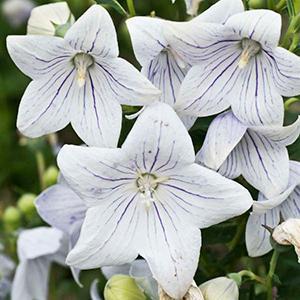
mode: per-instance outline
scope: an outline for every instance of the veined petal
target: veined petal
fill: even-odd
[[[197,17],[191,20],[193,22],[204,22],[219,23],[223,24],[227,21],[229,17],[237,13],[243,12],[244,10],[244,6],[242,0],[220,0],[202,13]]]
[[[113,197],[116,201],[120,195],[131,189],[135,182],[136,175],[130,168],[127,157],[121,149],[108,149],[88,147],[84,147],[67,145],[63,147],[58,156],[58,165],[64,177],[70,185],[78,194],[88,205],[97,205],[104,201],[109,197]]]
[[[62,38],[50,36],[36,36],[31,35],[27,36],[7,36],[7,49],[13,61],[22,72],[33,79],[41,79],[41,77],[49,75],[48,73],[59,68],[65,68],[65,66],[71,59],[74,52]]]
[[[226,220],[235,216],[240,215],[246,211],[251,207],[253,201],[248,191],[243,187],[237,183],[228,179],[213,171],[196,164],[193,164],[173,173],[170,171],[168,175],[169,181],[160,184],[163,189],[164,197],[166,204],[172,208],[176,215],[185,220],[192,223],[201,228],[208,227]]]
[[[242,170],[240,160],[238,151],[235,149],[233,149],[233,150],[229,155],[224,162],[220,167],[218,171],[218,173],[227,178],[234,179],[238,177],[242,174]]]
[[[300,94],[300,57],[285,49],[280,47],[276,47],[272,52],[268,51],[265,51],[266,57],[270,64],[270,71],[276,88],[280,94],[287,97],[294,96]]]
[[[267,229],[265,229],[262,225],[266,225],[272,228],[276,227],[279,223],[280,217],[278,208],[274,208],[266,212],[266,213],[258,215],[253,213],[249,216],[248,221],[246,227],[246,245],[249,256],[254,257],[261,256],[269,252],[272,248],[270,241],[270,234]]]
[[[122,198],[114,199],[111,197],[107,198],[103,204],[88,209],[81,231],[79,239],[76,245],[71,251],[66,260],[67,264],[75,266],[81,269],[87,269],[96,268],[107,265],[118,265],[131,262],[137,257],[138,253],[136,247],[136,233],[138,229],[139,211],[138,195],[130,191],[122,194]]]
[[[177,113],[179,117],[185,126],[188,131],[195,123],[197,119],[197,117],[188,115],[185,115],[181,113]]]
[[[203,145],[199,151],[196,156],[196,161],[204,165],[209,168],[214,170],[218,170],[223,163],[231,152],[239,142],[241,140],[247,129],[248,128],[244,125],[229,111],[222,114],[216,117],[210,125]]]
[[[158,100],[161,93],[157,88],[153,86],[149,80],[143,76],[140,72],[124,59],[120,58],[115,58],[108,60],[98,60],[95,64],[95,69],[90,71],[95,73],[99,80],[101,80],[103,87],[111,98],[117,100],[119,103],[129,105],[145,105],[151,103],[156,100]]]
[[[292,144],[296,141],[299,136],[300,132],[300,117],[298,117],[298,119],[292,124],[288,126],[263,126],[251,127],[251,130],[253,130],[266,137],[272,141],[284,146],[287,146]]]
[[[286,147],[276,143],[254,131],[248,130],[244,137],[238,145],[237,151],[239,152],[240,161],[242,168],[242,174],[247,181],[266,196],[268,198],[278,195],[286,189],[288,185],[289,173],[289,162],[288,153]]]
[[[119,139],[121,129],[122,117],[122,112],[121,107],[116,98],[120,94],[114,95],[117,91],[117,87],[111,86],[108,78],[103,74],[98,71],[97,67],[90,69],[87,75],[87,78],[83,87],[79,87],[76,82],[72,93],[74,102],[72,106],[71,123],[74,129],[78,135],[84,142],[90,146],[109,147],[116,147]]]
[[[72,15],[69,7],[67,2],[59,2],[57,3],[52,3],[44,5],[39,6],[32,9],[30,19],[29,17],[27,28],[27,34],[48,35],[55,35],[55,28],[53,24],[58,25],[65,25],[69,20],[71,24],[75,22],[74,16]]]
[[[81,16],[67,32],[65,36],[65,40],[75,49],[78,51],[82,51],[87,53],[91,53],[95,56],[99,58],[112,57],[117,57],[119,53],[116,32],[113,22],[108,12],[100,5],[93,5]]]
[[[153,84],[153,85],[163,92],[162,93],[160,100],[170,105],[174,105],[176,102],[179,89],[182,82],[190,67],[190,66],[182,62],[178,61],[174,55],[170,50],[167,49],[159,54],[152,60],[142,68],[142,72]]]
[[[186,129],[173,109],[166,104],[160,103],[155,103],[144,110],[144,112],[140,115],[131,131],[128,135],[122,147],[128,154],[138,170],[142,172],[155,172],[159,174],[175,168],[183,164],[193,163],[195,159],[194,151],[191,139]]]
[[[37,137],[63,129],[70,121],[70,115],[72,96],[70,92],[75,83],[75,69],[70,65],[64,64],[52,70],[46,75],[44,75],[41,79],[32,81],[27,88],[22,98],[19,108],[17,120],[17,128],[25,135],[32,138]]]
[[[184,222],[180,219],[161,202],[158,202],[153,204],[149,210],[143,210],[141,217],[141,226],[146,231],[141,238],[140,247],[140,253],[146,260],[154,277],[159,283],[167,294],[176,299],[180,299],[185,295],[193,280],[194,275],[197,268],[201,242],[201,235],[200,230]]]
[[[286,199],[281,205],[280,209],[284,220],[286,220],[290,218],[300,218],[300,188],[298,185],[293,191]]]
[[[53,254],[58,251],[61,245],[61,242],[63,238],[63,232],[55,228],[45,227],[37,227],[37,228],[26,230],[20,233],[17,244],[18,258],[19,256],[20,261],[34,259],[44,256]]]
[[[58,228],[64,232],[68,234],[72,234],[74,229],[81,226],[85,215],[85,212],[87,208],[84,202],[79,197],[71,188],[66,185],[58,184],[50,187],[38,196],[36,203],[37,210],[42,219],[52,226]]]
[[[257,9],[255,10],[251,10],[235,14],[228,19],[225,25],[231,28],[242,38],[248,38],[256,41],[260,43],[262,47],[273,48],[277,46],[279,41],[281,30],[281,15],[271,10]]]
[[[145,66],[157,56],[162,50],[168,46],[168,44],[164,36],[164,32],[163,28],[167,21],[158,18],[148,17],[142,17],[138,16],[126,20],[126,24],[129,31],[133,47],[134,52],[137,59],[142,66]]]
[[[37,299],[42,300],[46,300],[48,296],[48,286],[50,266],[50,261],[44,258],[36,258],[38,259],[22,261],[17,268],[13,282],[11,296],[11,300],[17,300],[21,299],[28,300]]]

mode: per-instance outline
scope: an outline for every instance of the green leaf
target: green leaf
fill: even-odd
[[[126,16],[128,16],[128,13],[126,11],[117,0],[97,0],[95,1],[99,4],[103,4],[107,5],[112,8],[116,10],[119,14]]]
[[[292,0],[287,0],[287,6],[289,17],[292,18],[297,15],[296,14],[296,13],[294,5],[294,1]]]

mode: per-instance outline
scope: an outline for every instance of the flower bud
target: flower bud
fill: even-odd
[[[20,211],[24,214],[26,218],[30,218],[34,215],[36,211],[35,204],[36,195],[34,194],[27,193],[27,194],[22,195],[19,199],[17,203],[17,205]]]
[[[278,244],[283,245],[293,245],[295,249],[295,251],[298,257],[298,261],[300,264],[300,219],[288,219],[288,220],[280,224],[275,228],[273,232],[272,237]]]
[[[11,206],[10,206],[6,208],[3,215],[3,221],[4,225],[7,230],[13,230],[18,229],[21,223],[21,213],[18,208]]]
[[[266,0],[249,0],[248,4],[249,6],[249,8],[253,9],[257,9],[266,8],[267,6]]]
[[[104,294],[104,296],[105,300],[146,300],[146,297],[140,289],[136,284],[133,278],[130,277],[125,275],[115,275],[110,278],[105,287]]]
[[[57,168],[54,166],[50,166],[45,172],[43,176],[44,176],[44,182],[47,187],[48,187],[52,185],[56,184],[59,172]]]
[[[235,281],[231,279],[224,277],[220,277],[213,279],[206,282],[200,285],[199,287],[203,295],[205,300],[238,300],[239,298],[239,292],[238,287]]]

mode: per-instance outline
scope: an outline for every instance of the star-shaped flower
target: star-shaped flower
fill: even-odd
[[[243,124],[235,117],[230,110],[216,117],[211,124],[209,128],[203,145],[197,155],[197,161],[202,164],[214,170],[218,170],[223,175],[229,178],[235,178],[241,175],[252,185],[268,197],[271,197],[282,192],[287,188],[289,177],[289,161],[288,152],[286,146],[291,144],[298,138],[300,131],[300,117],[291,125],[285,127],[281,126],[277,126],[249,127]]]
[[[197,266],[201,242],[200,228],[204,228],[245,212],[252,205],[252,199],[247,190],[237,183],[223,177],[215,172],[194,163],[195,157],[192,141],[186,129],[172,108],[166,104],[156,103],[145,110],[140,116],[120,149],[94,148],[67,145],[63,147],[58,156],[58,163],[64,177],[72,187],[89,206],[77,244],[67,257],[67,263],[82,269],[96,268],[107,265],[117,265],[132,262],[139,254],[147,260],[154,277],[168,294],[176,299],[184,296],[192,281]]]
[[[39,227],[29,230],[25,230],[20,233],[17,244],[17,248],[19,260],[19,264],[16,271],[12,287],[11,300],[18,300],[22,299],[26,300],[39,299],[43,300],[47,299],[48,293],[48,283],[50,266],[53,261],[64,265],[66,255],[68,250],[67,241],[64,237],[63,232],[59,231],[58,229],[46,227]]]
[[[179,93],[176,110],[184,114],[197,116],[201,117],[218,113],[224,110],[230,106],[239,120],[251,126],[281,124],[283,120],[284,109],[282,96],[288,97],[300,94],[300,57],[278,46],[281,30],[281,16],[273,11],[260,9],[238,13],[230,17],[224,25],[214,24],[202,24],[192,23],[181,26],[173,26],[172,42],[177,44],[177,54],[184,59],[188,60],[190,64],[198,64],[189,71],[182,84]]]
[[[70,123],[84,142],[90,145],[104,145],[108,147],[115,147],[118,140],[121,127],[122,112],[120,104],[137,105],[143,105],[157,98],[160,92],[130,64],[126,61],[118,57],[118,47],[116,33],[112,20],[106,10],[98,5],[92,5],[73,25],[67,32],[64,38],[49,36],[9,36],[7,40],[8,51],[13,60],[20,69],[33,80],[27,88],[20,103],[17,124],[18,129],[25,135],[29,137],[36,137],[60,130]]]
[[[188,22],[175,22],[152,17],[134,17],[127,20],[126,23],[130,34],[135,55],[142,67],[141,72],[158,88],[162,91],[160,101],[164,102],[172,106],[176,105],[179,89],[184,78],[191,66],[189,62],[177,52],[177,45],[182,46],[177,41],[171,38],[172,32],[171,28],[174,26],[186,26],[190,23],[214,22],[222,24],[233,14],[243,11],[243,5],[240,0],[221,0],[196,18]],[[186,124],[187,128],[191,127],[195,121],[197,117],[185,116],[179,113],[183,122]]]
[[[290,161],[289,166],[290,171],[289,184],[287,188],[281,193],[272,197],[266,197],[263,193],[259,193],[258,200],[254,202],[253,211],[249,217],[246,228],[246,244],[249,255],[255,257],[263,255],[269,252],[272,248],[270,241],[270,234],[268,230],[261,225],[264,225],[274,229],[280,222],[281,217],[285,220],[292,218],[300,218],[300,163],[295,161]]]

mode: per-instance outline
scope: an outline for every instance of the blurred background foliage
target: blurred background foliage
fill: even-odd
[[[80,144],[81,142],[69,126],[57,134],[59,135],[30,140],[22,137],[16,129],[16,119],[18,106],[23,93],[30,80],[18,70],[9,57],[7,52],[5,43],[7,35],[26,34],[26,21],[18,26],[12,25],[11,19],[1,13],[0,20],[0,241],[5,247],[5,252],[16,260],[15,244],[17,232],[20,228],[29,228],[43,224],[42,220],[38,217],[35,211],[26,207],[26,201],[30,201],[45,187],[55,183],[57,174],[55,153],[57,145],[67,143]],[[244,230],[248,214],[237,218],[212,227],[203,231],[203,247],[201,252],[200,265],[195,278],[198,285],[208,279],[244,269],[252,269],[255,273],[263,275],[267,272],[271,254],[255,259],[247,257],[244,239]],[[106,281],[99,271],[84,271],[82,275],[82,282],[85,288],[79,288],[74,282],[68,269],[55,266],[51,274],[50,291],[50,299],[89,299],[89,287],[92,280],[97,276],[100,281],[99,287],[102,292]],[[300,296],[300,268],[293,250],[281,256],[276,273],[278,277],[278,299],[291,300],[298,300]],[[186,12],[184,0],[177,0],[173,6],[170,0],[135,0],[135,7],[137,15],[149,15],[154,12],[156,16],[171,20],[182,21],[189,19]],[[113,19],[117,30],[121,57],[125,58],[139,68],[134,56],[125,23],[126,17],[106,4]],[[213,117],[199,119],[190,131],[196,150],[200,149],[208,127]],[[242,285],[240,299],[264,299],[265,295],[260,293],[262,287],[249,281]],[[93,2],[88,0],[67,0],[69,5],[75,17],[79,17]],[[300,111],[300,107],[297,99],[290,105],[286,105],[287,110],[285,123],[289,124],[295,120]],[[270,4],[270,0],[251,0],[245,1],[246,7],[265,8]],[[300,138],[296,143],[289,147],[290,159],[300,160]],[[121,144],[135,121],[129,121],[124,118],[124,122],[120,140]],[[289,16],[288,10],[284,4],[281,11],[283,18],[284,28],[288,28]],[[200,5],[199,12],[203,11],[213,4],[217,0],[203,0]],[[250,189],[254,199],[258,193],[239,177],[240,182]],[[124,107],[124,114],[135,112],[135,108]],[[56,1],[49,1],[35,0],[35,6]],[[120,5],[128,11],[126,0],[119,0]],[[300,10],[300,0],[294,0],[296,10]],[[4,224],[3,219],[9,219],[10,225]],[[272,3],[278,5],[284,1],[272,1]],[[109,0],[98,0],[99,3],[110,2]],[[24,194],[29,198],[24,201]],[[294,52],[299,52],[297,46]]]

